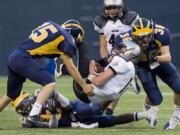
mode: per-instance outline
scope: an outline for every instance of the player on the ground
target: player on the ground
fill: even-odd
[[[124,3],[123,0],[104,0],[104,13],[96,17],[95,16],[94,22],[93,20],[95,30],[99,33],[99,37],[100,51],[101,61],[102,61],[104,66],[107,66],[108,62],[108,57],[110,54],[112,49],[115,44],[115,37],[121,33],[124,33],[130,30],[131,28],[131,23],[132,23],[134,19],[138,17],[138,15],[136,12],[128,10],[128,9],[124,7]],[[112,103],[107,110],[107,114],[111,114],[116,105],[118,101],[117,99],[114,103]],[[94,73],[95,67],[94,70],[89,71],[92,73]],[[137,87],[133,85],[136,90],[137,88]]]
[[[86,128],[98,128],[111,127],[116,125],[123,124],[143,119],[147,119],[151,120],[152,113],[150,111],[144,112],[138,112],[130,113],[119,115],[114,116],[110,115],[103,116],[101,110],[100,106],[98,103],[91,106],[90,105],[79,100],[75,100],[69,101],[66,97],[59,93],[55,93],[47,100],[45,104],[43,104],[43,108],[40,114],[41,114],[41,120],[37,121],[40,123],[36,126],[33,125],[27,121],[27,117],[35,101],[36,96],[34,95],[30,95],[27,93],[22,93],[16,100],[12,102],[13,107],[14,107],[16,112],[22,116],[21,121],[22,127],[25,128],[39,128],[37,127],[46,128],[57,128],[70,127],[77,128],[75,127]]]
[[[131,36],[133,40],[134,41],[141,47],[142,53],[140,58],[140,62],[137,65],[137,74],[147,95],[145,98],[144,103],[144,109],[146,110],[153,109],[157,110],[156,106],[161,104],[163,98],[157,83],[156,76],[157,74],[160,78],[164,82],[173,90],[174,94],[174,112],[169,121],[164,127],[166,129],[173,129],[177,126],[180,121],[180,77],[174,65],[172,64],[171,59],[170,48],[169,48],[172,43],[171,34],[168,29],[160,25],[155,23],[151,20],[149,20],[144,18],[140,18],[135,20],[132,24],[132,31]],[[155,126],[157,125],[157,121],[154,125]]]
[[[24,82],[25,82],[26,78],[30,80],[43,86],[29,115],[28,120],[35,124],[39,118],[39,114],[43,104],[51,94],[54,90],[56,84],[53,76],[45,69],[40,66],[42,65],[35,60],[42,57],[54,58],[57,57],[61,57],[68,71],[72,77],[76,80],[78,84],[82,86],[85,93],[92,89],[91,85],[85,83],[72,61],[72,57],[76,52],[76,46],[74,43],[73,37],[65,30],[58,24],[50,21],[44,23],[40,26],[34,30],[33,30],[31,35],[22,43],[20,47],[11,53],[8,60],[8,67],[9,71],[7,89],[7,95],[0,99],[0,112],[13,100],[19,96]],[[76,27],[82,27],[77,25]]]

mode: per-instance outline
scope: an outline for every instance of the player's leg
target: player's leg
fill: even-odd
[[[145,68],[138,68],[137,73],[138,76],[147,95],[145,98],[143,106],[145,111],[150,110],[148,109],[154,110],[154,121],[150,121],[151,128],[152,127],[156,127],[157,123],[157,115],[158,111],[157,107],[154,106],[156,106],[160,104],[161,104],[162,100],[163,99],[159,89],[157,85],[156,77],[154,73],[147,67]]]
[[[10,57],[9,64],[11,68],[12,66],[12,70],[21,75],[36,83],[37,83],[43,86],[37,97],[36,101],[30,113],[30,116],[35,116],[39,114],[41,110],[42,106],[54,90],[55,88],[55,81],[52,75],[48,72],[47,68],[44,67],[40,64],[34,59],[26,52],[22,50],[16,50]]]
[[[161,64],[160,70],[159,68],[158,74],[163,81],[174,91],[174,109],[173,116],[172,114],[170,121],[165,124],[164,128],[167,129],[174,129],[178,124],[179,122],[180,124],[180,76],[175,67],[172,63],[167,63],[162,65]]]
[[[117,99],[111,102],[110,103],[107,107],[104,112],[104,114],[108,115],[112,115],[114,111],[114,110],[116,107],[119,101],[119,98],[117,98]]]
[[[97,127],[101,128],[110,127],[117,125],[126,124],[134,121],[138,121],[144,119],[152,120],[151,119],[153,118],[153,114],[151,110],[145,112],[141,112],[135,113],[137,112],[131,113],[130,113],[119,115],[114,116],[112,115],[96,116],[92,116],[88,118],[85,119],[86,122],[89,122],[89,120],[91,124],[87,125],[80,125],[80,127],[85,128],[92,128]]]
[[[13,71],[9,68],[8,67],[9,71],[8,77],[7,88],[7,95],[2,97],[0,100],[0,111],[2,111],[11,101],[19,96],[21,91],[23,82],[27,79],[25,77],[18,74]]]
[[[43,86],[40,92],[38,93],[36,101],[30,113],[30,116],[38,115],[39,114],[41,110],[42,104],[46,103],[45,102],[48,98],[53,92],[55,88],[55,81],[53,77],[47,70],[47,69],[41,67],[41,65],[32,59],[30,61],[29,59],[29,64],[30,62],[28,69],[27,69],[29,72],[24,73],[26,77],[30,80],[34,82],[42,85]]]

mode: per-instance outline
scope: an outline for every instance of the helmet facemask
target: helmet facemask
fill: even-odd
[[[137,22],[136,19],[132,25],[133,29],[132,38],[138,45],[140,45],[143,50],[146,50],[151,42],[154,40],[154,25],[152,20],[149,20],[143,18],[137,19]]]
[[[124,5],[123,0],[104,0],[105,11],[106,15],[112,19],[118,18],[117,17],[122,15],[123,5]]]
[[[147,49],[149,45],[154,39],[154,32],[151,33],[146,35],[138,36],[132,35],[133,40],[139,45],[143,47],[143,49]]]
[[[109,7],[105,7],[105,12],[107,16],[113,19],[117,17],[122,14],[122,7],[116,6],[107,6]]]

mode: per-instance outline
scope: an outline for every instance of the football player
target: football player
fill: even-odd
[[[19,96],[23,85],[27,77],[30,80],[43,86],[42,90],[40,92],[37,97],[36,101],[29,115],[28,120],[35,124],[39,118],[39,114],[43,104],[51,94],[54,90],[56,84],[53,76],[45,69],[40,66],[42,65],[35,60],[42,57],[52,58],[61,57],[68,71],[73,78],[78,84],[82,86],[86,94],[92,89],[91,85],[85,83],[72,61],[72,58],[76,52],[76,46],[72,37],[67,31],[58,24],[50,21],[44,23],[36,29],[32,31],[31,35],[22,43],[20,47],[11,53],[8,59],[8,65],[9,73],[8,78],[7,95],[0,99],[0,112],[13,100]],[[81,27],[79,24],[74,27]]]
[[[107,66],[108,62],[108,57],[110,54],[112,49],[115,44],[115,37],[121,33],[124,33],[130,30],[131,28],[131,23],[134,22],[132,21],[138,17],[138,15],[136,12],[128,10],[128,9],[124,7],[124,3],[123,0],[104,0],[104,12],[103,14],[96,17],[95,18],[93,22],[95,30],[99,33],[99,37],[100,51],[101,61],[102,61],[104,66]],[[109,106],[109,107],[105,113],[109,114],[113,113],[113,111],[118,101],[117,100]],[[89,72],[94,73],[95,73],[95,67]],[[137,90],[138,88],[134,85],[133,84],[133,88]]]
[[[101,102],[108,101],[112,101],[118,98],[126,89],[129,84],[130,83],[131,83],[135,75],[135,70],[134,65],[130,60],[135,57],[139,55],[140,51],[140,48],[136,50],[135,50],[131,48],[127,48],[122,42],[122,44],[112,50],[112,54],[109,58],[110,63],[106,66],[104,72],[97,76],[94,76],[95,74],[90,74],[90,76],[94,75],[92,76],[94,77],[89,77],[90,82],[94,85],[94,88],[91,94],[95,96],[89,96],[90,101]],[[91,68],[93,68],[91,65],[94,65],[95,61],[92,60],[90,64],[90,69]]]
[[[157,111],[156,106],[161,104],[163,98],[157,83],[156,76],[157,74],[163,82],[164,82],[173,90],[174,94],[174,112],[169,121],[164,127],[166,129],[173,129],[177,126],[180,121],[180,77],[174,65],[172,64],[171,59],[170,47],[172,43],[171,34],[167,28],[161,25],[155,23],[151,20],[149,20],[144,18],[140,18],[135,20],[132,24],[132,31],[131,36],[134,42],[135,41],[141,48],[142,52],[139,63],[137,65],[137,74],[147,95],[145,98],[144,103],[144,109],[146,110],[151,109]],[[154,125],[155,126],[157,125],[157,121]]]
[[[93,128],[97,127],[102,128],[107,127],[111,127],[116,125],[128,123],[133,121],[137,121],[142,119],[146,119],[151,120],[152,113],[149,111],[145,112],[141,112],[129,113],[115,116],[109,115],[104,116],[102,115],[100,106],[98,103],[91,106],[90,105],[79,100],[75,100],[69,101],[66,97],[59,93],[55,93],[47,100],[45,104],[43,104],[43,108],[40,114],[41,114],[41,119],[39,120],[37,125],[33,125],[27,121],[27,117],[36,99],[36,95],[30,95],[27,93],[23,92],[20,96],[13,101],[12,104],[15,109],[16,112],[22,116],[21,121],[22,127],[25,128],[57,128],[70,127],[77,128],[75,127],[86,128]]]
[[[63,22],[62,27],[66,29],[73,37],[75,41],[76,47],[77,45],[77,50],[76,54],[73,58],[74,62],[83,78],[88,76],[89,74],[89,63],[91,59],[88,52],[90,51],[90,45],[84,41],[84,30],[82,26],[79,21],[74,19],[69,19],[71,20],[67,20],[64,24]],[[64,66],[62,65],[64,65],[62,60],[58,58],[56,61],[56,65],[55,74],[57,78],[60,78],[62,74],[62,71],[65,75],[66,74],[66,70]],[[76,25],[80,25],[82,27],[76,27]]]
[[[103,108],[107,108],[106,103],[110,102],[117,99],[126,89],[129,83],[133,80],[135,73],[135,69],[133,64],[130,60],[136,58],[136,56],[138,56],[140,52],[140,48],[138,47],[133,48],[131,47],[126,47],[126,45],[122,43],[121,44],[113,49],[112,54],[109,58],[111,62],[105,67],[104,71],[100,73],[100,72],[94,74],[90,74],[87,79],[88,83],[91,83],[94,87],[91,94],[87,96],[90,102],[91,100],[91,103],[95,102],[99,102],[103,107]],[[93,65],[97,65],[95,61],[93,59],[90,63],[90,68],[94,68]],[[78,93],[75,95],[81,95],[82,91],[81,90],[77,88],[75,92],[76,93]],[[101,70],[103,68],[97,67],[96,68]]]

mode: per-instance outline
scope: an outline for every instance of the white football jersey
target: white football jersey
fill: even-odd
[[[112,51],[113,44],[115,44],[115,40],[116,36],[120,35],[122,33],[127,33],[130,29],[131,31],[131,25],[133,21],[134,20],[139,17],[137,13],[133,11],[127,11],[121,15],[117,17],[117,18],[113,20],[109,18],[104,14],[101,15],[96,17],[93,22],[95,30],[99,33],[104,35],[106,37],[108,53],[111,54],[111,49]]]
[[[95,102],[99,102],[110,101],[116,99],[125,91],[127,87],[131,82],[133,79],[135,75],[135,68],[132,62],[131,61],[127,61],[121,57],[117,56],[115,56],[108,66],[105,69],[105,71],[110,68],[112,70],[116,73],[113,77],[108,80],[105,84],[99,87],[95,86],[94,85],[94,90],[95,96],[93,97],[89,97],[90,101]]]
[[[97,26],[95,25],[97,24],[94,24],[95,30],[99,32],[99,33],[103,33],[106,38],[107,44],[108,53],[111,54],[111,52],[113,45],[115,41],[115,37],[121,34],[121,33],[125,33],[129,31],[131,28],[131,26],[130,25],[126,25],[121,22],[122,21],[118,19],[116,22],[112,21],[113,20],[108,20],[105,26],[101,29]]]

